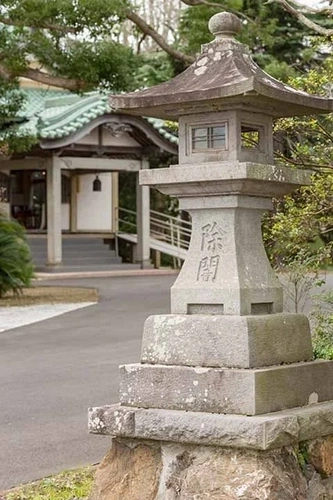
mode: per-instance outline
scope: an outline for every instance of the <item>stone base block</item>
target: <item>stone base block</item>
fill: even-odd
[[[297,447],[289,447],[268,451],[256,451],[202,446],[117,438],[112,441],[111,449],[97,469],[90,500],[247,500],[328,500],[333,498],[333,476],[323,479],[310,464],[304,475],[299,459],[300,451]]]
[[[296,409],[264,415],[251,417],[236,415],[220,415],[208,413],[136,408],[125,407],[117,405],[93,408],[89,409],[89,429],[90,433],[132,438],[226,447],[262,450],[272,449],[333,434],[333,402],[318,404]]]
[[[142,350],[142,363],[170,365],[213,367],[250,368],[292,363],[311,360],[313,356],[309,323],[306,315],[281,313],[272,315],[252,316],[194,315],[159,315],[150,317],[145,321]]]
[[[333,362],[320,360],[305,363],[301,363],[250,370],[246,369],[239,369],[195,368],[175,366],[135,364],[120,366],[120,403],[125,406],[219,413],[250,415],[256,415],[279,411],[285,409],[305,406],[309,404],[333,400]]]

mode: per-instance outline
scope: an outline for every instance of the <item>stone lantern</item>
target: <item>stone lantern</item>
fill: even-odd
[[[246,48],[234,39],[241,27],[239,19],[231,13],[220,13],[210,19],[209,28],[216,40],[205,45],[197,61],[184,72],[170,81],[152,88],[111,98],[111,105],[122,112],[179,121],[179,164],[166,168],[140,171],[140,182],[179,199],[180,208],[191,213],[193,230],[187,258],[171,291],[171,313],[147,318],[144,329],[141,363],[120,367],[120,405],[90,409],[90,431],[115,436],[113,447],[124,446],[136,451],[141,446],[160,451],[162,458],[155,471],[158,485],[155,496],[137,497],[123,489],[119,499],[244,498],[236,496],[222,496],[223,489],[236,484],[237,467],[219,484],[221,496],[201,496],[212,488],[212,475],[196,482],[193,463],[198,474],[204,474],[204,463],[210,460],[210,471],[217,468],[221,478],[226,467],[246,459],[246,467],[257,474],[260,461],[264,458],[263,476],[268,482],[270,462],[281,465],[279,482],[290,489],[290,496],[274,496],[267,485],[267,499],[305,499],[306,484],[302,481],[290,448],[299,442],[333,434],[333,362],[313,359],[309,324],[305,315],[283,313],[283,291],[267,259],[261,236],[261,216],[272,207],[272,198],[284,195],[307,183],[309,178],[306,172],[273,165],[273,119],[280,117],[327,113],[333,111],[333,100],[314,96],[296,90],[270,77],[253,62]],[[182,496],[171,496],[173,481],[177,475]],[[189,486],[189,477],[196,483],[196,491]]]

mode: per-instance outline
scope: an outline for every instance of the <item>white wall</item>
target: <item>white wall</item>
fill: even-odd
[[[9,203],[1,202],[0,203],[0,211],[2,211],[9,216],[10,214],[10,205]]]
[[[77,231],[112,231],[112,178],[111,173],[100,173],[98,176],[102,183],[102,188],[101,192],[93,192],[93,182],[96,176],[97,175],[92,174],[79,175],[79,186],[77,196]]]
[[[68,204],[62,204],[61,207],[61,215],[62,225],[61,229],[64,230],[69,230],[70,228],[70,204],[66,203]]]

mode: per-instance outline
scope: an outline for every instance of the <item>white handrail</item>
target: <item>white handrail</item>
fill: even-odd
[[[154,240],[163,241],[169,244],[172,248],[185,250],[189,247],[192,229],[192,224],[190,221],[182,219],[180,212],[178,216],[173,216],[160,212],[154,210],[150,210],[150,235]],[[116,235],[120,235],[126,233],[135,234],[137,231],[137,216],[136,212],[119,206],[116,210],[117,231]],[[180,265],[180,259],[177,258],[178,265]]]

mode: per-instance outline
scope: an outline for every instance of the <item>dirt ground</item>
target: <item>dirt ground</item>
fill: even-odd
[[[22,306],[43,304],[66,303],[93,302],[98,301],[98,290],[94,288],[89,288],[50,286],[32,286],[34,287],[24,289],[21,294],[13,297],[13,294],[9,294],[0,299],[0,307]]]

